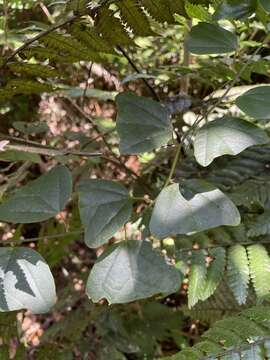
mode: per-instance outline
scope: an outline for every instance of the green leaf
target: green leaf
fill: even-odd
[[[247,115],[256,119],[270,119],[270,104],[269,100],[270,94],[270,86],[259,86],[246,92],[241,96],[236,99],[236,105]]]
[[[206,263],[206,259],[205,252],[202,250],[198,250],[200,251],[195,251],[192,255],[191,265],[189,278],[188,289],[188,304],[189,308],[193,307],[200,299],[201,292],[203,289],[205,285],[206,276],[207,272]]]
[[[259,0],[259,1],[262,6],[266,11],[270,12],[270,4],[269,0]]]
[[[229,53],[236,50],[238,46],[237,36],[229,31],[228,31],[217,25],[203,22],[202,22],[192,28],[189,37],[187,41],[187,46],[189,51],[194,54],[218,54]]]
[[[217,9],[214,15],[214,18],[218,20],[221,19],[240,19],[244,17],[247,17],[251,15],[255,12],[257,4],[257,0],[247,0],[243,1],[235,0],[224,0]]]
[[[24,248],[19,247],[15,248],[0,248],[0,311],[11,311],[23,309],[28,309],[35,313],[43,313],[49,311],[56,301],[56,297],[54,280],[48,266],[42,257],[35,251],[29,248]]]
[[[120,138],[120,152],[123,154],[140,154],[157,148],[167,144],[172,137],[172,127],[169,114],[163,106],[157,102],[145,97],[135,95],[129,92],[124,92],[116,97],[116,101],[118,109],[117,124],[117,128]]]
[[[64,207],[71,196],[72,184],[71,174],[67,168],[63,166],[59,166],[54,168],[44,175],[22,187],[12,196],[6,201],[0,205],[0,220],[2,221],[16,223],[32,223],[46,220],[58,214]]]
[[[156,201],[150,224],[150,230],[152,234],[158,238],[164,238],[171,235],[184,234],[192,232],[197,232],[223,225],[237,226],[240,222],[240,215],[236,207],[228,197],[218,189],[204,181],[192,179],[185,182],[184,185],[176,184],[171,185],[164,189],[159,195]]]
[[[226,254],[225,250],[222,248],[218,248],[214,249],[210,249],[209,251],[209,255],[212,260],[209,267],[207,268],[207,272],[204,285],[200,292],[200,300],[204,301],[210,297],[215,291],[220,283],[224,275],[225,266]]]
[[[152,31],[149,23],[147,17],[140,6],[141,5],[137,2],[132,0],[122,0],[117,4],[118,8],[119,6],[121,18],[132,29],[135,35],[140,36],[147,36],[154,35],[154,32]]]
[[[197,5],[192,3],[188,1],[186,1],[185,4],[185,9],[187,14],[191,19],[195,18],[205,22],[210,22],[212,21],[212,17],[210,13],[201,5],[199,4]]]
[[[25,134],[29,135],[33,133],[38,134],[45,133],[49,131],[49,128],[46,122],[28,122],[20,121],[16,121],[12,123],[12,124],[15,129]]]
[[[34,163],[38,163],[42,162],[41,158],[39,154],[26,152],[19,150],[21,151],[15,150],[8,150],[6,151],[1,151],[0,154],[0,160],[3,161],[9,162],[24,161],[30,161]]]
[[[267,134],[262,130],[256,126],[244,120],[231,117],[225,117],[208,123],[199,129],[195,137],[194,144],[195,157],[199,164],[203,166],[207,166],[216,158],[223,155],[237,155],[245,149],[254,145],[264,144],[269,141]]]
[[[270,289],[270,259],[265,247],[259,244],[248,246],[248,253],[250,268],[250,274],[255,291],[258,297],[261,298],[269,295]]]
[[[132,208],[132,203],[127,190],[120,184],[116,182],[104,180],[98,180],[94,179],[83,181],[78,185],[77,190],[79,193],[79,206],[81,219],[85,229],[85,241],[88,246],[93,248],[98,247],[107,242],[128,220],[131,214]]]
[[[177,291],[181,284],[180,274],[176,268],[168,264],[158,253],[153,250],[150,242],[131,240],[115,244],[109,247],[99,258],[92,269],[87,284],[87,294],[95,303],[104,298],[111,304],[120,303],[126,303],[140,299],[150,297],[156,294],[169,294]]]
[[[248,293],[249,277],[249,266],[247,254],[245,247],[241,245],[235,245],[228,250],[227,273],[228,283],[237,301],[241,305],[246,303]]]

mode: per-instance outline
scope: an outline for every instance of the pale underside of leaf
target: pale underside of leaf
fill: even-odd
[[[188,183],[197,186],[198,183],[198,193],[195,193],[191,199],[186,199],[181,192],[181,186],[178,184],[174,184],[162,190],[156,201],[150,224],[150,230],[152,234],[158,238],[162,238],[179,234],[185,234],[193,232],[197,232],[223,225],[237,226],[240,222],[240,215],[237,209],[230,199],[218,189],[210,187],[203,182],[203,188],[200,187],[202,182],[195,180],[189,180]]]
[[[111,246],[98,260],[92,269],[87,284],[87,294],[95,303],[104,297],[110,304],[119,303],[125,303],[149,297],[159,293],[164,294],[172,293],[178,290],[180,286],[180,273],[172,266],[167,264],[164,258],[154,251],[150,243],[145,241],[140,241],[130,240]]]

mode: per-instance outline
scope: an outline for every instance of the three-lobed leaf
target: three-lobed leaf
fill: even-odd
[[[238,46],[237,36],[229,31],[223,28],[216,24],[202,22],[192,28],[189,37],[187,41],[187,45],[188,49],[191,53],[200,55],[207,54],[221,54],[228,53],[232,52],[236,50]]]
[[[238,154],[247,148],[255,145],[264,144],[270,141],[265,132],[256,126],[244,120],[227,116],[208,123],[198,130],[194,140],[194,146],[195,158],[199,164],[205,167],[207,166],[216,158],[223,155],[236,155]]]
[[[101,246],[109,240],[128,220],[131,214],[132,208],[132,202],[128,192],[121,184],[113,181],[92,179],[93,180],[85,180],[78,185],[77,190],[79,193],[79,207],[81,219],[85,229],[85,241],[88,246],[93,248]]]
[[[0,206],[0,220],[3,221],[15,223],[32,223],[46,220],[54,216],[62,210],[71,196],[72,184],[72,178],[68,169],[64,166],[57,166],[42,176],[19,189],[16,193],[3,203]]]
[[[182,186],[179,184],[174,184],[164,188],[157,198],[150,222],[150,230],[153,235],[160,239],[179,234],[185,234],[193,232],[197,232],[223,225],[237,226],[240,222],[240,215],[237,209],[231,200],[222,192],[205,181],[192,179],[185,182]]]
[[[0,248],[0,311],[12,311],[24,309],[28,309],[35,313],[43,313],[49,311],[54,304],[56,300],[55,286],[53,277],[48,266],[42,257],[35,251],[31,249],[18,247],[16,248],[8,248]]]
[[[95,303],[104,298],[111,304],[122,303],[126,303],[145,298],[150,297],[156,294],[169,294],[177,291],[181,284],[181,277],[179,271],[173,266],[168,264],[165,259],[153,250],[150,242],[144,241],[129,240],[110,246],[98,259],[90,273],[87,284],[87,294]]]
[[[117,121],[117,129],[120,139],[120,150],[121,154],[138,154],[153,150],[167,144],[172,139],[172,127],[169,114],[165,107],[153,100],[148,98],[136,95],[130,92],[124,92],[116,97],[116,101],[118,110]]]

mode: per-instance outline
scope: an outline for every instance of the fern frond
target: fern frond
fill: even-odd
[[[11,71],[17,74],[26,75],[30,77],[36,77],[45,78],[43,79],[58,77],[62,75],[59,72],[54,69],[47,66],[37,64],[17,63],[12,63],[14,64],[9,64],[9,67]]]
[[[50,85],[45,83],[41,83],[33,80],[17,79],[13,79],[8,82],[6,86],[0,93],[0,99],[3,95],[3,98],[10,98],[14,96],[15,95],[28,95],[33,94],[48,93],[53,91],[54,90],[53,86]]]
[[[192,309],[188,309],[187,307],[183,307],[184,314],[190,317],[195,320],[198,320],[204,323],[211,324],[221,319],[225,316],[230,316],[235,314],[243,309],[243,305],[239,305],[227,282],[223,279],[214,294],[209,298],[205,301],[201,301],[195,305]],[[247,299],[244,307],[252,306],[256,303],[256,299],[255,294],[249,290]]]
[[[249,265],[247,253],[245,247],[241,245],[235,245],[228,250],[227,275],[228,283],[238,303],[241,305],[246,303],[248,293],[249,277]]]
[[[105,53],[114,54],[115,52],[113,46],[110,44],[100,36],[99,35],[93,27],[90,27],[83,23],[78,23],[73,25],[72,25],[69,30],[69,31],[74,38],[83,44],[86,48],[91,49],[100,53]]]
[[[192,2],[186,1],[185,4],[185,8],[187,15],[191,18],[195,18],[205,22],[210,22],[212,21],[212,17],[211,15],[202,5],[198,4],[193,4]]]
[[[270,259],[268,254],[264,246],[257,244],[256,245],[252,245],[247,248],[249,261],[250,274],[255,291],[258,297],[262,298],[269,295],[270,289]]]
[[[76,61],[82,61],[80,60],[89,61],[102,62],[103,59],[102,56],[95,51],[91,49],[87,48],[77,40],[72,37],[54,33],[50,33],[50,34],[42,38],[41,42],[46,45],[46,47],[50,49],[57,50],[61,55],[66,56],[71,56],[78,59]]]
[[[204,251],[197,251],[192,254],[190,273],[189,275],[188,298],[188,304],[189,308],[193,307],[200,299],[200,295],[205,285],[206,276],[207,272],[206,264],[205,253]]]
[[[262,214],[254,218],[252,223],[250,225],[248,232],[248,236],[253,237],[258,237],[258,236],[270,234],[270,209]]]
[[[166,22],[170,24],[175,22],[174,18],[174,14],[186,15],[184,4],[184,1],[166,0],[141,0],[141,2],[143,6],[146,10],[153,18],[159,22],[163,23]]]
[[[120,11],[120,15],[122,20],[126,25],[128,27],[130,27],[134,34],[138,36],[149,36],[154,35],[154,33],[151,29],[149,22],[139,3],[139,1],[129,0],[123,0],[117,3],[117,5]]]
[[[200,298],[203,301],[207,299],[214,293],[221,281],[224,275],[225,264],[226,258],[226,253],[224,249],[222,248],[218,248],[214,249],[209,250],[209,256],[210,256],[212,261],[211,261],[210,265],[207,270],[207,275],[206,275],[204,287],[201,289]]]
[[[95,28],[98,34],[101,34],[104,39],[113,46],[121,45],[125,46],[132,45],[133,42],[127,31],[119,19],[115,17],[113,12],[107,8],[103,7],[98,13],[95,20]]]
[[[77,54],[75,55],[70,55],[65,54],[65,56],[61,55],[57,50],[49,49],[39,46],[35,46],[37,47],[32,47],[23,51],[23,55],[28,59],[30,59],[33,57],[38,60],[41,61],[49,60],[50,62],[61,63],[70,63],[79,62]]]
[[[270,209],[270,183],[267,181],[259,181],[251,180],[247,181],[233,189],[231,196],[236,205],[241,205],[249,208],[255,205],[259,206],[265,209]]]
[[[217,321],[212,328],[202,335],[203,340],[191,348],[185,350],[168,359],[181,360],[197,359],[204,360],[223,360],[244,359],[263,360],[267,359],[265,354],[269,353],[270,329],[263,324],[269,323],[270,317],[270,306],[258,306],[243,311],[238,315],[233,317],[229,317],[223,320]]]

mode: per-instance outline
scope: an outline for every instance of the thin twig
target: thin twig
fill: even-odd
[[[16,143],[9,143],[5,145],[4,149],[21,151],[29,153],[34,153],[42,155],[53,156],[57,156],[72,155],[86,157],[98,157],[104,154],[100,152],[91,153],[93,152],[87,152],[79,151],[68,149],[59,149],[49,146],[40,144],[36,142],[28,140],[18,138],[0,133],[0,139],[9,140]]]
[[[245,245],[247,246],[257,244],[270,244],[270,239],[265,239],[267,240],[257,241],[258,242],[252,241],[245,241],[228,244],[220,244],[210,245],[205,247],[197,248],[185,248],[179,249],[176,251],[183,252],[190,252],[205,250],[207,251],[212,249],[219,248],[227,248],[232,246],[236,244],[239,245]]]
[[[86,99],[86,96],[89,85],[89,81],[91,74],[93,65],[93,61],[92,63],[91,61],[90,66],[88,70],[87,79],[84,90],[82,96],[81,102],[81,106],[83,107]]]
[[[55,239],[64,237],[69,236],[75,235],[79,235],[83,233],[83,230],[76,230],[78,231],[74,231],[63,233],[54,234],[50,235],[46,235],[38,237],[29,238],[23,239],[8,240],[0,242],[0,245],[7,245],[17,243],[21,244],[22,243],[27,243],[36,242],[40,240],[47,239]]]
[[[128,61],[132,68],[139,74],[141,74],[141,73],[137,66],[130,57],[127,53],[121,46],[117,46],[117,48]],[[148,88],[151,93],[153,97],[156,101],[160,101],[160,100],[155,90],[154,89],[145,78],[142,78],[142,80],[147,88]]]

